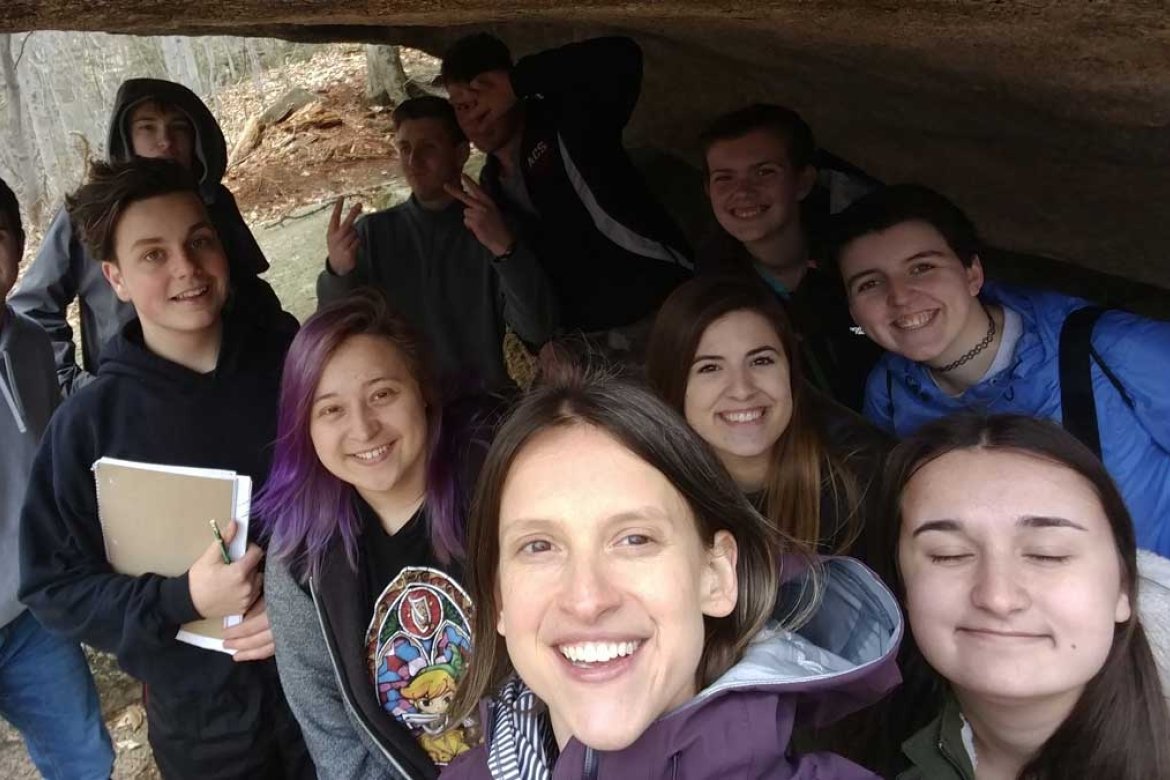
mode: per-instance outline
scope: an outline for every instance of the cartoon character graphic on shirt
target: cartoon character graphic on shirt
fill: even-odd
[[[366,634],[367,657],[377,697],[383,708],[410,729],[436,765],[445,765],[478,742],[478,734],[470,722],[449,729],[447,713],[471,652],[470,629],[472,606],[467,593],[444,572],[426,567],[406,567],[390,582],[376,601],[373,616]]]

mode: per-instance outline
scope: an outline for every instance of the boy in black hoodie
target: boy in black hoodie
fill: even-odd
[[[164,160],[139,160],[127,163],[94,165],[90,181],[69,200],[70,212],[118,299],[133,305],[137,314],[109,344],[96,379],[69,399],[55,415],[36,458],[21,519],[21,599],[50,631],[115,654],[122,668],[145,683],[150,742],[163,775],[169,778],[250,778],[313,777],[312,766],[277,679],[259,569],[262,551],[252,543],[242,560],[224,566],[214,543],[183,577],[116,575],[106,560],[91,465],[102,456],[175,465],[229,469],[250,476],[258,486],[268,471],[269,445],[273,441],[281,364],[292,335],[223,309],[228,293],[228,261],[195,183],[183,167]],[[174,638],[180,624],[204,617],[216,617],[245,612],[244,622],[229,633],[235,657],[186,645]]]
[[[126,80],[118,90],[108,129],[107,158],[110,163],[141,158],[169,159],[179,163],[197,179],[200,197],[228,255],[234,305],[260,321],[291,320],[268,283],[257,276],[270,267],[243,219],[231,193],[220,183],[227,166],[227,148],[223,133],[208,108],[192,91],[175,82],[144,78]],[[134,314],[133,306],[118,300],[101,274],[100,265],[87,252],[80,235],[64,207],[55,215],[35,259],[10,300],[12,307],[39,323],[52,337],[59,382],[66,396],[93,379],[107,343]],[[72,329],[66,317],[68,307],[76,297],[80,305],[82,366],[76,363]]]

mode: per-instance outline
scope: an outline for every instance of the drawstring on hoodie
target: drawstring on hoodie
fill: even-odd
[[[7,350],[0,351],[4,369],[3,381],[0,381],[0,389],[15,420],[19,433],[27,433],[27,425],[23,403],[19,391],[11,358]]]

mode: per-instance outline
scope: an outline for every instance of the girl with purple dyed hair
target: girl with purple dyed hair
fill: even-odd
[[[448,723],[451,685],[432,696],[423,680],[440,679],[459,682],[470,656],[472,605],[461,583],[466,502],[486,443],[471,434],[467,406],[442,408],[420,336],[375,292],[366,290],[321,310],[307,321],[290,348],[284,369],[274,466],[257,506],[270,538],[266,588],[282,683],[321,776],[333,778],[436,777],[440,767],[478,741],[472,726]]]

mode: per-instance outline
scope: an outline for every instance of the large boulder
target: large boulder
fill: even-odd
[[[1019,252],[1043,255],[1147,283],[1170,288],[1170,223],[1160,211],[1170,200],[1170,20],[1162,0],[1116,0],[1104,4],[1055,0],[915,0],[911,2],[699,0],[631,3],[612,0],[439,0],[202,0],[196,3],[149,0],[6,0],[0,7],[0,30],[79,29],[148,34],[233,34],[406,44],[438,53],[456,36],[486,28],[509,40],[516,54],[600,33],[628,33],[639,40],[647,55],[644,95],[629,134],[631,144],[654,144],[693,158],[695,132],[711,115],[749,100],[770,100],[793,105],[809,119],[825,148],[888,181],[917,180],[942,189],[967,207],[990,240]]]

